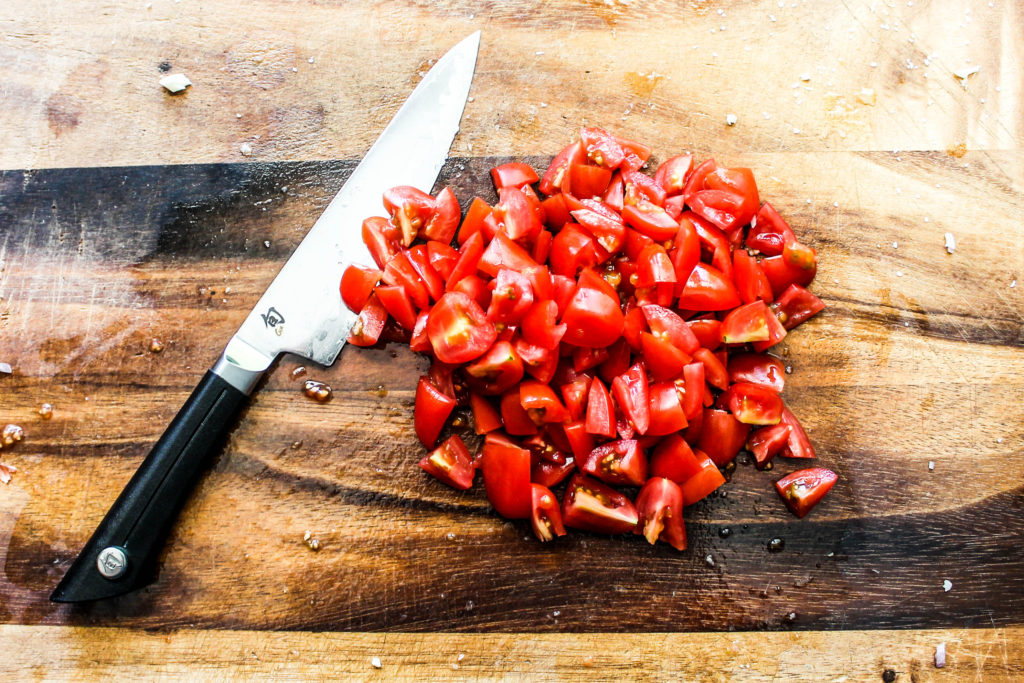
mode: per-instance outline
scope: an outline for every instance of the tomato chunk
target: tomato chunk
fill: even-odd
[[[482,452],[481,467],[483,474],[486,495],[490,503],[500,515],[508,519],[526,519],[532,514],[532,489],[530,479],[530,452],[517,446],[498,432],[493,432],[486,437]]]
[[[558,536],[564,536],[566,532],[562,522],[560,509],[557,500],[548,488],[534,482],[531,486],[531,524],[537,538],[543,542],[552,541]]]
[[[422,444],[428,448],[433,448],[446,421],[456,405],[456,401],[441,391],[426,377],[421,377],[417,385],[415,398],[414,419],[415,431]]]
[[[797,471],[790,474],[776,482],[776,488],[786,505],[797,517],[802,518],[829,492],[837,480],[837,475],[829,469],[816,467]]]
[[[638,521],[638,512],[632,502],[623,494],[591,478],[578,474],[571,479],[562,501],[562,521],[568,527],[600,533],[615,534],[631,532],[636,526]]]
[[[453,435],[419,461],[418,466],[447,485],[459,490],[467,490],[472,487],[475,471],[472,457],[459,436]]]
[[[647,479],[647,462],[646,455],[635,440],[625,439],[607,443],[597,447],[577,464],[583,472],[610,484],[640,486]]]
[[[652,477],[641,489],[636,502],[638,513],[638,525],[633,532],[643,535],[652,546],[659,540],[669,543],[676,550],[686,550],[687,541],[683,519],[683,495],[678,485],[669,479],[661,477]]]
[[[438,301],[429,313],[426,332],[436,357],[443,362],[455,364],[465,363],[481,356],[495,341],[497,334],[493,324],[487,320],[478,303],[465,294],[458,292],[447,292]]]

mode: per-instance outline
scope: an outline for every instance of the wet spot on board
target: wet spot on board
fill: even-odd
[[[962,158],[966,154],[967,150],[966,145],[963,141],[957,144],[950,147],[946,150],[947,155],[954,158]]]
[[[649,98],[652,93],[659,83],[664,80],[664,76],[658,75],[653,72],[646,74],[635,72],[627,72],[624,77],[625,84],[636,97],[643,98]]]
[[[171,68],[170,62],[166,61],[162,61],[157,67],[160,72],[164,73],[168,72]]]
[[[61,92],[56,92],[47,99],[45,106],[46,115],[49,127],[58,136],[78,126],[82,110],[80,102],[71,96]]]

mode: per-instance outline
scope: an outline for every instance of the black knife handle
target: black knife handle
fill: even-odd
[[[248,396],[212,371],[208,371],[117,499],[51,596],[53,602],[84,602],[117,596],[145,586],[154,579],[155,562],[170,529],[206,462],[218,450]],[[105,576],[97,562],[103,553]]]

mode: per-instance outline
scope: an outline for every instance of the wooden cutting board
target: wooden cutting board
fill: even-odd
[[[14,372],[0,377],[0,422],[22,424],[29,436],[0,456],[19,470],[0,494],[0,634],[16,655],[0,672],[101,676],[123,666],[171,674],[371,675],[370,656],[382,656],[393,675],[577,675],[589,668],[662,678],[684,671],[709,675],[880,676],[887,667],[901,675],[1020,676],[1024,614],[1022,387],[1024,360],[1019,279],[1024,273],[1024,162],[1019,111],[1022,11],[1008,0],[953,8],[838,3],[653,6],[663,22],[626,3],[416,7],[261,5],[242,18],[229,3],[113,7],[94,31],[89,8],[64,9],[58,22],[44,9],[18,9],[18,28],[0,42],[16,65],[0,125],[0,324],[0,357]],[[640,540],[578,534],[542,547],[525,525],[492,514],[480,489],[456,494],[422,474],[411,419],[413,388],[428,361],[398,344],[346,349],[330,369],[284,357],[267,379],[192,497],[171,536],[156,584],[136,594],[93,606],[52,606],[46,596],[189,392],[417,79],[455,39],[481,26],[485,34],[472,101],[442,178],[466,205],[474,195],[494,199],[486,169],[512,154],[541,168],[584,120],[648,141],[661,159],[684,150],[755,169],[761,192],[820,255],[816,291],[830,307],[789,336],[779,352],[792,369],[784,396],[841,482],[808,518],[796,521],[777,499],[772,482],[799,465],[783,461],[770,473],[739,466],[723,493],[687,510],[690,547],[684,554]],[[154,87],[164,65],[188,73],[196,85],[175,98]],[[309,377],[334,387],[332,402],[316,404],[300,392]],[[941,641],[949,641],[950,667],[939,673],[929,660]],[[983,70],[962,80],[950,72],[974,62]],[[44,401],[55,406],[49,421],[35,412]],[[959,243],[952,255],[943,248],[946,231]],[[772,538],[786,541],[782,553],[767,552]],[[943,41],[951,30],[969,44]]]

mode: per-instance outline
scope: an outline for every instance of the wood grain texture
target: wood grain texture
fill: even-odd
[[[0,235],[0,360],[15,367],[0,379],[0,421],[23,424],[29,439],[1,455],[20,470],[0,492],[0,624],[3,677],[100,678],[116,670],[181,677],[256,676],[570,678],[593,673],[661,680],[686,671],[708,679],[877,679],[887,667],[907,678],[1018,680],[1024,610],[1021,565],[1023,335],[1019,280],[1024,274],[1024,82],[1024,8],[1015,0],[885,3],[867,0],[714,2],[345,2],[261,0],[240,7],[232,2],[0,2],[0,51],[5,67],[0,104]],[[688,517],[692,548],[684,556],[631,539],[576,538],[553,548],[540,548],[526,527],[494,518],[479,492],[458,495],[428,481],[417,468],[409,414],[414,383],[426,362],[400,347],[345,351],[333,368],[309,368],[338,392],[327,406],[309,402],[288,375],[299,361],[283,358],[193,497],[172,536],[158,584],[135,596],[91,608],[55,607],[45,597],[164,426],[352,167],[430,64],[463,34],[484,30],[478,71],[447,174],[464,202],[488,184],[478,173],[496,155],[519,155],[539,165],[588,121],[645,140],[662,156],[685,149],[754,168],[762,191],[822,255],[816,288],[831,308],[787,339],[792,373],[786,395],[842,484],[802,523],[784,514],[770,486],[774,475],[740,467],[725,496],[696,506]],[[165,66],[196,84],[181,96],[167,95],[157,84]],[[951,669],[929,669],[934,644],[950,640]],[[702,629],[794,629],[778,633],[661,633]],[[768,556],[763,546],[773,535],[786,538],[786,552]],[[388,629],[386,634],[310,633],[310,629]],[[960,241],[954,256],[941,249],[946,230]],[[301,541],[307,529],[323,542],[316,554]],[[394,669],[375,672],[366,663],[375,653]],[[35,414],[43,400],[56,406],[50,422]],[[951,73],[970,64],[981,70],[963,81]],[[618,637],[565,632],[647,631]],[[450,668],[463,643],[468,656],[459,671]],[[153,337],[166,344],[161,355],[148,352]]]
[[[395,680],[408,681],[533,680],[730,681],[879,681],[886,669],[896,673],[896,681],[1017,681],[1023,676],[1024,632],[1019,628],[960,630],[797,633],[528,635],[520,634],[366,634],[171,630],[148,631],[119,628],[75,628],[0,626],[0,639],[10,652],[0,663],[0,676],[42,679],[108,680],[112,677],[152,680],[181,679],[311,680]],[[939,643],[946,643],[946,667],[934,667],[934,651]],[[379,657],[381,669],[373,668],[372,658]]]
[[[633,538],[603,538],[580,534],[548,547],[535,543],[527,525],[494,517],[480,491],[456,493],[432,481],[414,465],[422,452],[411,430],[411,393],[427,362],[398,343],[371,349],[346,348],[336,366],[310,372],[336,389],[326,406],[305,399],[290,371],[301,361],[287,357],[264,384],[171,537],[159,583],[139,593],[95,606],[54,606],[45,599],[117,492],[290,251],[353,166],[344,162],[70,169],[2,173],[3,213],[14,229],[4,248],[5,323],[0,355],[18,360],[0,408],[24,417],[43,399],[56,405],[55,419],[26,424],[30,439],[9,456],[28,501],[12,518],[1,593],[10,623],[118,624],[146,627],[196,625],[252,629],[638,631],[1002,626],[1024,622],[1024,554],[1019,543],[1024,500],[1020,394],[1024,369],[1018,297],[1002,254],[1021,242],[1022,179],[1004,176],[990,155],[917,154],[898,163],[887,153],[850,155],[841,174],[810,155],[789,154],[750,158],[766,179],[762,191],[820,253],[822,268],[815,288],[831,307],[787,339],[781,351],[793,370],[784,396],[809,429],[824,464],[837,470],[843,482],[807,520],[795,521],[776,498],[771,482],[799,464],[782,462],[771,474],[740,467],[721,497],[699,503],[687,514],[691,548],[683,554]],[[486,170],[498,159],[451,159],[442,174],[466,203],[476,192],[493,199]],[[892,199],[860,204],[846,172],[875,187],[896,181],[923,195],[934,224]],[[961,246],[952,257],[942,250],[941,232],[976,190],[1000,186],[981,221],[956,227]],[[816,196],[833,197],[839,206],[807,204],[796,184],[813,176]],[[769,555],[765,544],[774,536],[786,540],[786,552]],[[311,552],[302,540],[307,529],[320,540],[320,552]],[[162,354],[147,351],[154,336],[166,344]]]

